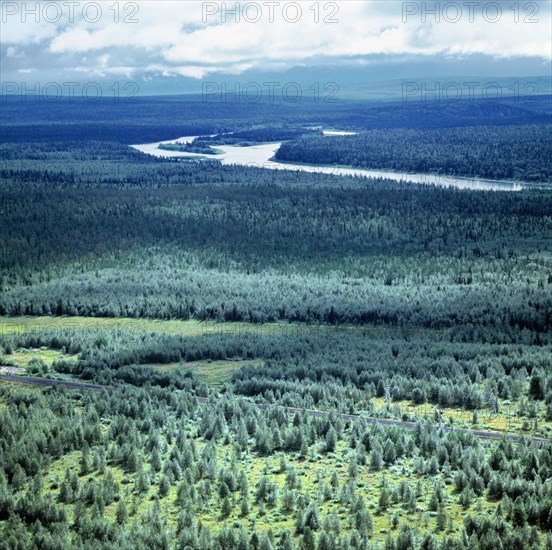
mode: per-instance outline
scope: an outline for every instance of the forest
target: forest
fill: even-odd
[[[3,98],[0,191],[0,549],[357,550],[552,549],[552,295],[550,141],[543,119],[549,111],[549,96],[513,101],[444,104],[347,101],[330,107],[317,104],[204,104],[197,98],[139,98],[130,102],[21,102]],[[381,179],[222,165],[215,159],[188,161],[154,158],[128,146],[189,135],[202,136],[192,147],[284,141],[279,154],[314,156],[300,161],[344,164],[397,162],[393,169],[435,171],[539,182],[518,192],[464,190]],[[320,138],[320,127],[360,132],[353,136]]]
[[[33,153],[43,158],[23,160],[9,149],[2,173],[1,201],[3,256],[0,260],[0,315],[66,315],[146,317],[255,322],[296,321],[310,323],[372,323],[458,329],[484,339],[512,341],[528,338],[547,341],[552,321],[552,271],[546,247],[552,227],[552,199],[546,191],[515,193],[488,193],[450,190],[318,174],[274,173],[257,169],[139,160],[137,153],[97,144],[85,153],[79,146],[72,151],[77,161],[56,159],[56,149],[40,148]]]
[[[491,443],[461,430],[446,431],[429,416],[417,415],[415,430],[379,426],[364,419],[345,420],[332,411],[363,407],[370,411],[378,395],[386,393],[381,380],[391,380],[391,402],[384,407],[394,413],[401,398],[437,402],[436,415],[449,399],[474,399],[474,423],[486,391],[498,391],[500,407],[519,398],[540,405],[546,392],[549,408],[543,423],[552,427],[551,377],[547,366],[549,348],[468,347],[458,344],[448,348],[458,365],[453,376],[441,341],[419,335],[406,341],[404,337],[295,337],[176,337],[120,331],[48,331],[3,337],[4,362],[21,349],[59,349],[63,354],[48,367],[38,356],[30,360],[30,369],[42,365],[42,376],[79,376],[105,384],[105,391],[40,390],[0,384],[0,511],[3,548],[115,547],[129,548],[266,549],[328,549],[495,548],[497,539],[501,548],[550,548],[552,541],[552,448],[550,442],[499,440]],[[187,370],[165,371],[154,365],[167,360],[261,356],[267,363],[256,372],[238,372],[220,396]],[[311,416],[305,410],[288,415],[281,407],[287,403],[330,411],[327,416]],[[259,408],[245,396],[254,395],[269,407]],[[388,354],[388,370],[375,364]],[[410,367],[412,354],[419,356],[418,368]],[[374,359],[374,366],[360,358],[368,352]],[[210,397],[206,404],[197,404],[197,395]],[[428,361],[433,354],[432,376],[428,377]]]
[[[295,127],[289,125],[281,126],[276,126],[272,125],[269,127],[264,127],[238,131],[227,134],[221,134],[210,136],[200,136],[193,141],[197,144],[205,143],[246,146],[258,143],[285,141],[296,139],[320,136],[324,135],[322,130],[309,128]]]
[[[0,96],[0,118],[3,142],[20,144],[68,141],[88,142],[95,141],[128,144],[145,143],[191,136],[218,134],[252,129],[264,126],[303,125],[345,129],[356,131],[385,128],[442,128],[472,126],[502,126],[540,124],[552,116],[552,95],[537,95],[530,97],[507,97],[494,101],[481,99],[435,102],[416,101],[402,102],[388,102],[340,99],[338,103],[330,105],[304,97],[298,104],[282,100],[249,102],[229,98],[225,101],[204,101],[201,96],[184,96],[137,97],[130,99],[102,99],[91,101],[84,98],[59,98],[54,101],[39,97]]]
[[[204,142],[200,141],[196,139],[191,143],[176,142],[174,143],[161,143],[158,145],[158,149],[170,151],[177,151],[197,154],[206,155],[216,155],[217,151]]]
[[[308,137],[284,143],[275,154],[279,161],[347,165],[363,168],[373,168],[412,172],[431,173],[493,179],[502,179],[535,182],[552,182],[552,124],[537,125],[501,126],[480,126],[425,130],[410,129],[372,130],[352,136],[337,136],[326,139]]]
[[[189,143],[178,142],[172,143],[163,143],[159,144],[158,148],[164,150],[175,151],[211,155],[216,155],[218,151],[216,147],[220,145],[245,146],[249,146],[261,143],[284,141],[306,137],[319,136],[323,135],[322,130],[317,130],[299,127],[298,128],[287,126],[280,127],[274,126],[237,131],[224,134],[219,134],[200,136],[196,137]]]

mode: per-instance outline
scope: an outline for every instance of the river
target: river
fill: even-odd
[[[287,163],[282,163],[271,160],[282,143],[267,143],[251,146],[243,147],[224,145],[215,145],[221,154],[212,156],[213,160],[218,160],[225,165],[236,165],[258,167],[267,169],[288,170],[351,176],[362,176],[376,178],[384,178],[395,181],[405,181],[413,183],[435,185],[443,187],[454,187],[463,189],[486,190],[519,191],[524,188],[522,184],[481,179],[439,175],[435,174],[413,173],[317,165],[306,165]],[[179,143],[190,143],[198,136],[187,136],[178,139],[130,146],[141,152],[162,158],[205,158],[205,155],[159,149],[159,144]],[[327,136],[338,135],[352,135],[352,132],[325,130],[323,134]]]

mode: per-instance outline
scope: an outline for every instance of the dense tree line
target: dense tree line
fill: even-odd
[[[195,139],[193,143],[184,143],[180,142],[170,143],[163,143],[158,146],[158,149],[171,151],[175,151],[191,153],[205,155],[216,155],[217,151],[209,146],[209,144]]]
[[[440,174],[493,179],[510,179],[533,182],[552,182],[552,124],[524,126],[483,126],[425,130],[412,129],[372,130],[351,136],[338,136],[327,139],[309,137],[284,143],[276,153],[276,158],[281,161],[347,165],[363,168]]]
[[[408,324],[435,328],[455,327],[469,338],[513,341],[527,331],[535,342],[546,341],[552,320],[550,291],[552,268],[545,252],[551,228],[552,200],[546,192],[486,193],[404,185],[382,181],[203,164],[169,163],[145,159],[120,147],[109,148],[96,143],[89,150],[79,147],[60,153],[57,147],[36,147],[36,158],[25,158],[31,152],[8,146],[2,177],[0,212],[4,222],[0,228],[2,242],[0,314],[128,316],[258,322],[284,320],[318,323],[351,323]]]
[[[219,134],[211,136],[200,136],[194,140],[193,144],[230,145],[235,145],[246,146],[258,143],[284,141],[318,136],[323,137],[323,132],[319,129],[311,129],[289,125],[284,126],[272,126],[264,128],[258,128],[247,130],[242,130],[226,134]]]
[[[200,154],[215,155],[217,154],[216,146],[221,145],[244,146],[249,146],[266,142],[273,142],[296,139],[307,137],[322,136],[323,134],[322,130],[288,126],[277,127],[271,126],[269,127],[238,131],[222,134],[207,135],[196,137],[189,143],[176,142],[174,143],[161,143],[158,148],[164,150],[177,151]]]
[[[207,268],[194,257],[181,256],[182,263],[174,265],[175,256],[168,251],[151,255],[157,266],[150,269],[140,261],[129,276],[126,266],[136,266],[131,259],[124,258],[117,268],[108,266],[93,266],[89,272],[56,276],[52,273],[36,276],[36,282],[30,287],[21,285],[4,291],[0,301],[0,313],[12,315],[57,315],[115,317],[149,317],[261,323],[279,321],[291,321],[312,324],[375,324],[400,326],[405,324],[430,328],[450,328],[469,341],[545,343],[549,341],[551,300],[548,293],[550,283],[545,280],[541,287],[516,281],[497,288],[492,280],[480,285],[461,285],[438,275],[427,277],[427,284],[415,286],[416,277],[397,278],[392,285],[385,283],[393,276],[386,270],[378,270],[374,276],[361,281],[355,278],[342,279],[338,274],[314,277],[268,273],[248,273],[240,270],[229,273]],[[503,262],[492,262],[497,268]]]

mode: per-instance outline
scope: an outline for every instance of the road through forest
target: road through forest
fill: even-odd
[[[20,383],[37,386],[56,386],[71,389],[102,390],[114,389],[114,387],[78,382],[4,374],[0,376],[0,381]],[[478,430],[460,429],[455,428],[445,425],[442,429],[448,432],[453,431],[461,431],[465,433],[471,433],[479,438],[499,440],[503,438],[513,441],[529,441],[537,443],[544,443],[549,441],[548,439],[523,436]],[[352,421],[362,418],[369,423],[375,423],[385,426],[394,426],[412,430],[416,428],[416,423],[397,420],[379,418],[367,417],[352,414],[334,413],[334,415],[344,420]],[[321,417],[332,414],[326,411],[310,410],[304,411],[310,416]],[[208,404],[212,398],[202,397],[197,396],[196,398],[199,404]],[[304,409],[293,407],[282,407],[289,413],[302,412]],[[255,406],[262,409],[271,407],[273,405],[261,403],[255,403]]]

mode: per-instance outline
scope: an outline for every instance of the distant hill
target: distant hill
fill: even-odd
[[[552,95],[541,95],[532,97],[506,98],[495,101],[482,99],[451,101],[403,101],[385,102],[369,100],[343,100],[330,104],[306,99],[297,103],[280,100],[251,102],[206,101],[200,96],[139,97],[129,100],[104,99],[97,101],[63,98],[51,101],[38,98],[2,97],[1,125],[3,142],[82,141],[96,140],[130,144],[151,142],[191,135],[218,133],[248,129],[255,125],[273,126],[283,124],[321,125],[343,129],[363,130],[389,128],[442,128],[460,126],[527,124],[541,123],[552,115]]]

